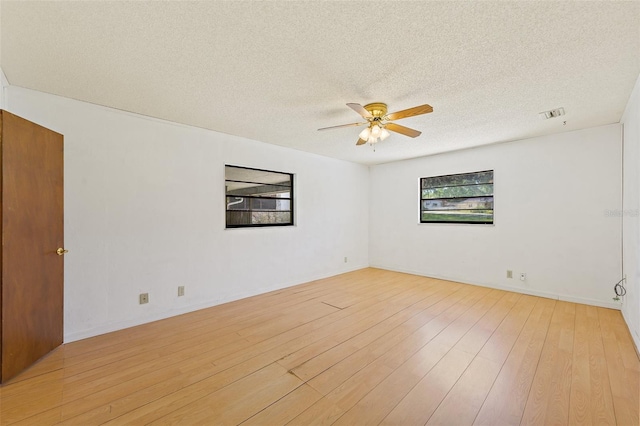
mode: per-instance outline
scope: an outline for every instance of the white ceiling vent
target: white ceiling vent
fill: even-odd
[[[558,117],[564,115],[565,115],[565,111],[563,107],[562,107],[539,113],[540,118],[543,119],[548,119]]]

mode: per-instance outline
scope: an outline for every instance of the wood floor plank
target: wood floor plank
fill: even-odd
[[[636,368],[626,368],[624,357],[619,345],[620,342],[616,336],[614,315],[615,317],[621,314],[605,308],[598,308],[598,316],[602,332],[602,337],[607,365],[610,372],[609,377],[616,421],[620,424],[624,424],[635,425],[640,424],[639,414],[640,410],[639,403],[639,398],[629,391],[629,389],[638,389],[640,385],[639,380],[639,374]]]
[[[200,354],[189,362],[192,363],[202,358],[203,367],[193,367],[197,372],[191,382],[207,379],[207,376],[213,376],[222,371],[230,381],[233,377],[237,379],[247,372],[256,370],[276,360],[297,347],[305,345],[308,338],[311,342],[314,338],[314,334],[305,334],[303,329],[294,334],[300,336],[292,341],[288,337],[280,340],[281,334],[273,339],[277,342],[284,342],[283,344],[273,347],[265,341],[263,345],[254,345],[251,350],[247,350],[218,359],[207,357]],[[152,405],[158,404],[163,405],[163,401],[153,401],[154,396],[169,386],[181,388],[184,380],[171,378],[163,380],[157,384],[120,397],[115,403],[110,403],[109,416],[117,416],[120,410],[125,410],[134,401],[139,402],[153,402]],[[340,324],[334,323],[321,330],[323,335],[337,330]],[[98,408],[92,411],[105,416],[105,410]],[[215,366],[207,366],[208,358],[215,361]],[[125,384],[123,388],[131,390],[130,384]],[[181,377],[190,378],[186,371]],[[344,315],[346,311],[341,311],[335,315]],[[229,372],[237,372],[236,376],[232,376]],[[124,401],[124,406],[117,401]],[[335,330],[330,326],[335,325]]]
[[[93,393],[97,396],[90,400],[84,399],[78,403],[78,401],[73,399],[74,394],[70,392],[65,394],[66,400],[66,404],[71,407],[68,409],[63,409],[64,417],[77,415],[82,410],[90,410],[93,414],[97,413],[103,416],[107,414],[110,416],[116,416],[117,410],[110,409],[114,406],[120,406],[120,404],[109,404],[110,410],[105,410],[99,406],[100,401],[109,402],[109,395],[118,395],[118,399],[131,400],[131,394],[142,393],[149,394],[144,390],[150,387],[154,389],[154,395],[158,388],[155,383],[160,383],[161,388],[174,374],[170,369],[172,365],[179,362],[182,358],[178,353],[173,361],[172,356],[168,356],[163,357],[163,361],[166,365],[162,368],[156,371],[156,366],[145,364],[145,368],[131,368],[136,376],[124,382],[116,375],[112,375],[106,374],[102,371],[92,371],[91,374],[106,378],[113,383],[115,380],[116,384],[113,388],[107,387],[104,393],[100,395],[99,389],[93,389]],[[190,360],[192,362],[203,357],[214,359],[216,358],[215,353],[208,352],[200,345],[191,345],[190,350],[197,349],[198,355]],[[251,346],[252,350],[241,353],[250,355],[262,345],[249,345],[243,341],[242,347]],[[220,346],[221,342],[210,338],[205,344],[215,347]],[[150,375],[154,377],[150,382],[145,376],[139,374],[147,370],[151,370]],[[228,352],[234,348],[227,345],[221,345],[224,351]],[[76,385],[76,389],[81,395],[87,391]],[[273,361],[268,359],[264,364],[258,365],[259,368]],[[86,385],[93,384],[90,380],[85,380]],[[324,305],[322,309],[335,309]],[[163,376],[159,373],[166,371],[168,375]],[[134,386],[135,383],[139,383],[138,387]],[[110,363],[106,367],[113,367]],[[127,370],[118,372],[123,374]],[[338,311],[337,316],[343,313]],[[74,380],[81,376],[76,375]],[[305,310],[307,316],[310,313]],[[201,371],[209,371],[207,368]],[[146,395],[142,402],[146,400]],[[97,398],[102,395],[102,399]],[[132,365],[136,366],[137,362]],[[208,362],[206,358],[204,362]],[[139,393],[136,389],[140,389]]]
[[[335,346],[292,370],[297,376],[306,381],[310,380],[361,349],[412,317],[421,311],[420,306],[414,310],[408,307],[395,314],[390,316],[379,322],[375,326],[368,329],[357,335],[355,335],[348,341]],[[484,292],[474,292],[473,297],[480,298]],[[472,301],[477,299],[463,299],[468,301]]]
[[[356,321],[345,322],[345,326],[337,333],[331,335],[324,339],[318,341],[303,350],[297,351],[277,361],[283,366],[288,369],[295,369],[312,359],[328,351],[346,341],[352,342],[353,338],[368,330],[372,327],[395,315],[406,308],[417,303],[421,300],[426,298],[432,293],[427,289],[420,289],[420,296],[413,292],[406,292],[400,293],[385,301],[384,307],[373,315],[360,318]],[[418,296],[422,299],[415,300]]]
[[[429,321],[430,317],[426,315],[427,309],[439,299],[435,298],[420,306],[424,308],[420,313],[370,344],[344,359],[338,362],[309,381],[310,385],[325,395],[359,371],[382,356],[423,326]],[[445,345],[455,340],[455,336],[462,332],[481,316],[499,300],[495,296],[499,294],[505,298],[506,294],[487,292],[485,296],[474,305],[470,310],[457,320],[452,323],[451,327],[455,328],[455,331],[443,333],[449,341],[444,341]]]
[[[239,356],[228,356],[224,358],[215,360],[215,367],[211,368],[207,367],[199,371],[197,377],[201,377],[203,373],[210,376],[217,374],[214,372],[224,370],[231,367],[231,371],[237,372],[237,376],[229,376],[229,371],[223,371],[228,376],[227,380],[237,379],[247,371],[253,371],[266,365],[281,357],[283,353],[290,351],[289,346],[280,346],[253,359],[251,357],[261,353],[264,348],[260,345],[254,345],[250,351],[242,351]],[[134,400],[138,402],[145,402],[168,384],[175,382],[177,380],[170,379],[166,379],[155,385],[151,386],[154,392],[149,392],[144,389],[134,393],[120,396],[119,399],[126,404],[109,404],[110,409],[107,411],[99,407],[93,408],[89,414],[103,416],[108,415],[112,417],[118,415],[120,410],[124,410]],[[163,399],[157,401],[153,401],[149,406],[166,405]],[[123,387],[130,390],[132,388],[131,383],[123,384]],[[346,314],[347,309],[336,313],[336,315]],[[324,333],[332,330],[329,328],[321,330]],[[181,381],[172,386],[182,386]],[[74,404],[74,409],[79,410],[78,404]],[[79,417],[87,420],[86,416]],[[202,357],[202,355],[198,355],[196,359]],[[369,312],[366,309],[362,312]],[[302,337],[307,338],[308,334]],[[216,380],[212,376],[211,380]],[[102,421],[107,420],[102,417]],[[292,344],[292,341],[286,343]],[[180,393],[184,393],[181,389]],[[246,360],[246,362],[239,363]]]
[[[519,336],[534,307],[540,299],[530,296],[522,296],[518,301],[507,317],[502,321],[500,325],[482,347],[478,355],[496,362],[502,365],[509,355],[512,348]]]
[[[415,385],[449,352],[450,348],[444,345],[430,343],[396,369],[379,384],[363,397],[336,421],[335,425],[351,425],[360,423],[371,424],[377,424],[382,421]],[[341,408],[347,408],[344,404]]]
[[[0,387],[0,425],[199,424],[291,425],[324,424],[520,424],[637,424],[640,364],[623,317],[616,311],[371,268],[367,268],[64,345],[28,371]]]
[[[463,351],[452,349],[440,360],[437,365],[426,374],[394,408],[383,420],[380,424],[385,425],[425,424],[460,377],[472,361],[473,356]]]
[[[79,354],[84,362],[88,354],[110,355],[116,352],[128,353],[134,341],[136,347],[159,347],[172,345],[173,337],[184,341],[187,336],[202,336],[201,326],[205,328],[207,333],[215,332],[217,337],[221,333],[230,333],[254,323],[260,324],[278,315],[289,307],[315,301],[334,292],[369,290],[365,293],[374,297],[379,292],[385,292],[394,286],[377,287],[366,277],[378,271],[371,270],[358,277],[338,276],[325,280],[322,286],[312,286],[307,284],[264,294],[202,310],[162,320],[136,327],[76,342],[67,349],[65,364],[72,365]],[[171,324],[172,328],[165,325]]]
[[[373,390],[386,381],[389,375],[402,367],[401,375],[410,372],[417,365],[419,370],[421,356],[425,353],[440,354],[440,358],[452,347],[433,341],[447,326],[465,312],[470,306],[461,302],[468,298],[474,297],[473,293],[469,294],[460,292],[434,305],[425,311],[429,318],[428,322],[376,360],[359,371],[327,394],[327,398],[334,402],[344,409],[350,409]],[[433,359],[428,358],[427,363],[431,369]],[[415,376],[414,379],[419,380],[422,376]],[[389,386],[394,387],[392,380]]]
[[[588,331],[589,353],[590,383],[590,390],[591,396],[590,401],[591,413],[591,417],[594,423],[601,424],[616,424],[610,376],[614,373],[614,369],[609,367],[607,359],[605,355],[604,341],[602,335],[602,330],[598,314],[598,308],[590,306],[585,306],[587,327]]]
[[[558,302],[555,307],[540,359],[527,402],[521,424],[552,424],[556,425],[569,424],[569,407],[571,387],[572,354],[573,350],[575,318],[575,303]]]
[[[575,329],[573,350],[572,357],[572,379],[568,422],[571,424],[593,424],[595,422],[591,415],[592,405],[591,397],[592,389],[591,390],[590,366],[589,331],[586,306],[577,304],[575,318]],[[608,421],[607,424],[613,424]]]
[[[268,351],[269,345],[256,345],[249,351],[244,351],[236,356],[229,356],[217,359],[200,354],[189,362],[194,365],[190,370],[185,371],[176,379],[169,377],[152,386],[143,387],[139,391],[123,395],[115,402],[122,401],[125,405],[110,403],[112,409],[108,412],[112,416],[116,415],[120,409],[125,410],[134,399],[137,403],[150,402],[154,405],[164,405],[163,399],[157,400],[153,398],[162,398],[163,389],[171,388],[183,394],[184,379],[180,378],[187,378],[192,383],[202,380],[211,380],[216,381],[216,375],[222,375],[226,381],[237,380],[247,373],[261,368],[275,361],[285,353],[290,353],[289,344],[304,344],[306,336],[297,339],[291,340]],[[123,386],[126,390],[136,389],[130,383]],[[98,409],[99,413],[103,413],[103,410]],[[213,360],[215,364],[208,362]]]
[[[462,337],[455,347],[460,350],[476,355],[493,335],[496,330],[503,322],[505,318],[512,310],[518,301],[522,298],[521,295],[514,293],[507,293],[505,297],[501,298],[491,310]],[[522,303],[528,304],[529,302],[525,299]]]
[[[512,424],[520,423],[533,379],[535,374],[551,317],[556,302],[552,300],[539,298],[504,362],[503,366],[473,424],[483,425]],[[492,357],[498,353],[491,352]],[[489,359],[498,362],[494,357]],[[482,350],[478,356],[482,356]]]
[[[608,309],[609,319],[611,322],[611,326],[610,330],[615,336],[617,345],[621,355],[623,362],[625,368],[634,371],[640,371],[640,363],[638,363],[639,355],[635,348],[634,342],[629,330],[620,312]]]
[[[64,386],[63,382],[64,378],[64,370],[57,370],[45,375],[41,375],[33,379],[29,379],[2,386],[2,398],[0,401],[0,424],[11,424],[40,413],[44,407],[53,406],[60,406],[62,399]]]
[[[336,420],[343,415],[344,411],[326,398],[322,398],[317,402],[312,405],[299,415],[286,424],[292,426],[322,426],[334,424]]]
[[[480,357],[475,357],[472,362],[452,388],[427,422],[428,425],[450,425],[454,423],[458,426],[472,425],[490,389],[499,373],[501,365],[493,361]]]
[[[181,323],[161,334],[150,331],[142,338],[137,339],[134,346],[128,341],[100,349],[98,357],[90,357],[90,361],[74,362],[77,357],[71,356],[67,364],[69,376],[93,369],[97,366],[107,366],[121,361],[134,364],[136,360],[131,358],[135,356],[152,356],[157,352],[163,353],[174,352],[185,347],[192,347],[202,342],[202,335],[206,334],[212,338],[242,341],[241,337],[236,334],[238,330],[257,324],[262,324],[278,316],[278,312],[271,312],[267,314],[258,316],[253,312],[242,314],[237,312],[232,320],[226,321],[222,318],[216,318],[216,322],[208,321],[198,321],[196,326],[193,322],[187,326]],[[287,304],[276,304],[282,309],[286,309],[289,303],[293,306],[297,304],[305,304],[310,303],[314,306],[318,303],[308,300],[300,301],[296,299],[292,300],[287,299]],[[156,326],[156,322],[142,327],[144,328]],[[95,373],[105,375],[98,371]]]
[[[473,423],[492,386],[502,367],[503,363],[476,356],[493,336],[497,335],[494,339],[503,342],[505,338],[513,333],[513,323],[519,323],[522,319],[522,311],[530,312],[533,307],[533,300],[513,293],[507,293],[455,344],[454,348],[468,353],[475,356],[474,360],[431,417],[428,423],[435,424],[450,424],[452,418],[461,425]],[[506,352],[502,354],[491,351],[499,359],[506,359],[506,354],[511,348],[501,343],[500,347]],[[465,404],[460,404],[461,400],[465,400]]]
[[[608,370],[604,350],[600,325],[597,312],[597,308],[584,305],[576,305],[576,313],[571,392],[569,412],[569,424],[616,424]]]
[[[309,407],[322,398],[322,395],[306,384],[304,384],[299,387],[276,402],[267,407],[241,424],[245,426],[282,425],[289,423]]]
[[[254,415],[266,405],[269,405],[301,385],[301,381],[278,365],[274,363],[238,381],[215,392],[204,395],[184,406],[147,424],[167,425],[182,424],[201,424],[205,422],[213,424],[239,424]]]
[[[108,369],[106,373],[101,369],[97,371],[92,371],[92,375],[88,377],[80,376],[83,380],[76,380],[76,392],[70,391],[65,393],[66,402],[71,407],[64,411],[67,415],[83,408],[95,408],[88,405],[80,405],[77,400],[82,399],[86,404],[87,398],[83,395],[90,389],[95,396],[95,400],[98,404],[100,400],[97,396],[101,396],[103,401],[110,394],[108,398],[117,397],[123,392],[139,387],[147,387],[176,375],[179,370],[179,364],[184,358],[184,354],[180,353],[165,357],[156,357],[152,363],[147,360],[142,362],[142,366],[135,364],[131,367],[125,369],[115,370]],[[325,305],[317,304],[317,310],[308,309],[303,318],[308,319],[323,316],[328,312],[335,312],[335,309]],[[210,341],[205,344],[197,345],[195,350],[202,356],[220,345],[217,341]],[[215,359],[211,354],[210,358]]]

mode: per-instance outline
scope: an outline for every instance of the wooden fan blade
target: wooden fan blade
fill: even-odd
[[[352,109],[364,118],[373,118],[373,115],[362,106],[360,104],[354,103],[347,103],[346,105]]]
[[[422,132],[403,126],[399,125],[395,123],[386,123],[385,128],[391,131],[405,135],[414,138],[420,135],[421,133]]]
[[[367,141],[360,138],[359,138],[356,144],[357,145],[362,145],[366,143]]]
[[[367,122],[362,122],[360,123],[353,123],[341,125],[327,127],[318,129],[318,131],[320,131],[338,128],[348,127],[365,125],[366,124],[370,124]]]
[[[424,114],[433,112],[433,108],[430,105],[426,104],[424,105],[418,106],[386,115],[386,119],[391,121],[405,118]]]

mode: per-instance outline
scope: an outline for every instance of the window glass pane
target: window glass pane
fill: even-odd
[[[286,200],[282,199],[284,200],[276,200],[276,210],[281,211],[290,211],[291,209],[291,204],[290,200]]]
[[[250,205],[252,210],[271,211],[290,211],[290,201],[272,198],[269,199],[265,198],[252,198]]]
[[[293,176],[287,173],[250,169],[234,166],[225,166],[227,226],[255,226],[293,224],[293,191]]]
[[[421,183],[420,222],[446,222],[469,223],[480,223],[489,224],[493,223],[493,210],[494,206],[493,187],[493,170],[478,172],[422,178]]]
[[[290,212],[260,212],[252,211],[252,224],[260,224],[279,223],[284,224],[290,222]]]
[[[431,188],[435,187],[465,185],[473,184],[473,185],[485,183],[493,183],[493,171],[485,171],[481,172],[469,173],[462,174],[431,177],[422,179],[422,188]]]
[[[251,169],[233,166],[225,166],[225,177],[226,181],[244,182],[259,184],[276,184],[291,187],[290,174],[277,172]]]
[[[245,195],[270,197],[279,196],[283,196],[288,197],[290,193],[290,186],[281,184],[264,184],[246,183],[227,181],[226,195],[230,195],[241,196]]]
[[[246,210],[241,211],[227,211],[226,216],[226,222],[227,226],[239,226],[243,225],[247,226],[251,225],[251,212]]]
[[[227,197],[226,200],[227,210],[248,210],[249,208],[250,199],[248,198],[236,197]]]
[[[478,185],[474,185],[442,187],[422,189],[422,199],[445,198],[467,197],[474,196],[493,195],[493,184],[482,184]]]
[[[493,222],[493,210],[483,211],[478,211],[452,210],[450,211],[434,211],[422,212],[422,221],[437,222],[468,222],[491,223]]]
[[[477,197],[473,198],[445,199],[422,200],[422,209],[431,211],[450,210],[493,210],[493,197]]]

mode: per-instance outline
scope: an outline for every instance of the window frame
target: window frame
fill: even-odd
[[[224,195],[225,217],[225,229],[259,228],[270,227],[295,226],[294,203],[294,191],[295,185],[293,173],[264,169],[241,166],[230,164],[225,164],[224,167],[225,186]],[[271,173],[283,175],[288,175],[291,183],[290,190],[290,195],[288,198],[268,197],[261,197],[247,196],[244,198],[255,199],[264,199],[289,200],[289,206],[290,220],[286,223],[270,223],[248,224],[236,224],[228,225],[227,214],[230,210],[228,210],[226,201],[228,197],[226,187],[228,182],[238,182],[245,183],[266,184],[263,182],[258,182],[242,181],[227,179],[226,171],[227,167],[248,170]]]
[[[464,221],[442,220],[423,220],[423,214],[426,210],[423,210],[423,202],[430,199],[423,199],[423,186],[423,181],[426,179],[439,178],[444,178],[457,176],[491,172],[491,186],[495,185],[494,181],[495,169],[489,169],[487,170],[441,175],[421,177],[419,181],[419,224],[460,224],[483,225],[494,225],[495,221],[495,188],[494,186],[491,195],[455,197],[444,197],[434,198],[431,200],[456,200],[474,198],[486,198],[491,197],[491,201],[494,207],[491,210],[491,221]],[[487,185],[487,183],[480,183],[476,184],[454,185],[447,185],[447,187],[460,186],[464,186]],[[444,186],[435,186],[431,188],[441,188]]]

